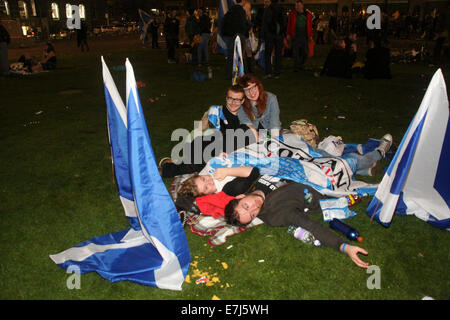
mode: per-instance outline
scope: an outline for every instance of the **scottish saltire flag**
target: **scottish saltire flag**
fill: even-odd
[[[218,130],[220,130],[220,120],[223,120],[225,124],[227,124],[227,120],[223,112],[222,106],[216,105],[214,105],[210,107],[208,111],[208,119],[211,124]]]
[[[414,215],[439,228],[450,230],[450,145],[449,122],[449,106],[445,83],[441,70],[440,69],[434,74],[419,108],[404,136],[399,147],[382,180],[374,197],[365,212],[371,217],[387,228],[390,224],[394,213]]]
[[[233,85],[237,84],[238,79],[244,75],[244,69],[243,58],[242,54],[241,41],[239,36],[236,36],[235,41],[234,47],[233,64],[233,69],[232,83]]]
[[[270,157],[260,158],[248,153],[234,152],[226,156],[215,157],[208,161],[208,167],[214,169],[226,167],[249,166],[258,168],[260,173],[287,180],[298,182],[309,186],[321,193],[329,196],[338,197],[354,193],[361,193],[357,190],[363,189],[364,193],[375,194],[376,186],[352,179],[353,175],[349,166],[345,160],[338,157],[328,157],[316,158],[306,161],[288,157]]]
[[[152,16],[143,10],[139,9],[138,10],[140,21],[139,20],[140,32],[140,39],[144,44],[146,41],[148,32],[148,28],[152,20]]]
[[[234,4],[234,0],[219,0],[218,24],[220,27],[223,17]],[[218,52],[225,55],[227,54],[227,46],[226,41],[219,28],[217,36],[217,52]]]
[[[114,168],[115,177],[121,202],[124,208],[125,214],[128,218],[133,229],[140,230],[140,225],[138,219],[133,196],[131,183],[131,179],[129,171],[128,146],[127,113],[126,108],[120,96],[110,73],[102,57],[101,59],[102,63],[105,97],[107,108],[108,135],[111,149],[112,161]]]
[[[124,128],[120,125],[110,125],[114,120],[123,122],[123,126],[127,128],[128,162],[124,161],[120,164],[113,156],[116,173],[128,170],[133,202],[140,229],[131,228],[126,230],[93,238],[58,254],[49,256],[53,261],[64,269],[79,270],[82,274],[93,271],[112,282],[127,280],[142,284],[165,289],[180,290],[188,271],[190,260],[190,254],[184,231],[174,204],[158,172],[153,152],[137,90],[133,69],[127,58],[126,64],[127,84],[127,112],[123,114],[123,107],[107,68],[103,62],[105,90],[108,112],[108,123],[113,155],[115,154],[115,136],[119,141],[123,136],[114,132],[115,128]],[[128,168],[117,169],[117,166],[127,164]],[[117,118],[111,119],[110,114]]]

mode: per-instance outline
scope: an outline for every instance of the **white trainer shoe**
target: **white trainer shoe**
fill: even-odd
[[[381,139],[380,145],[376,148],[381,154],[383,158],[384,158],[386,154],[389,150],[392,145],[393,141],[393,139],[392,135],[388,133],[389,134],[385,134]]]

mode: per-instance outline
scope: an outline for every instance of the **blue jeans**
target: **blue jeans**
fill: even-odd
[[[205,64],[209,62],[209,51],[208,53],[209,45],[208,47],[210,35],[209,33],[202,33],[201,36],[201,41],[199,45],[198,46],[197,51],[198,63],[201,64],[202,62],[202,56]]]
[[[376,150],[370,152],[363,155],[356,153],[350,153],[344,154],[339,157],[345,160],[348,164],[353,173],[356,174],[365,176],[369,175],[369,170],[375,162],[379,161],[382,157],[380,153]],[[319,149],[315,149],[315,151],[325,157],[336,157],[323,150]]]

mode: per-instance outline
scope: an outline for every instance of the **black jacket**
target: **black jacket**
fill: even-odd
[[[257,217],[261,219],[266,224],[270,226],[288,226],[293,225],[302,227],[310,232],[325,246],[338,250],[345,241],[329,228],[324,226],[321,222],[311,219],[308,215],[322,212],[318,201],[326,197],[308,186],[295,182],[291,182],[268,194],[260,213]],[[306,188],[313,196],[311,203],[306,203],[303,195]],[[309,209],[306,214],[304,211],[305,207]]]
[[[233,36],[236,36],[238,34],[242,34],[246,36],[247,37],[249,36],[249,32],[250,26],[247,20],[246,14],[245,11],[241,5],[236,4],[230,9],[231,15],[232,18],[230,20],[232,24],[233,28]]]
[[[263,37],[267,37],[284,36],[286,32],[286,18],[281,7],[277,4],[273,3],[271,5],[264,9],[262,24],[262,29]]]

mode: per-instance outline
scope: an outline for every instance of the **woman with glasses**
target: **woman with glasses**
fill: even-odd
[[[243,106],[238,112],[238,117],[241,123],[247,125],[255,134],[258,137],[257,131],[262,129],[269,130],[272,135],[278,135],[278,132],[281,128],[281,124],[279,116],[280,112],[277,97],[272,93],[264,90],[262,83],[258,78],[250,74],[247,74],[240,78],[238,84],[244,89],[245,99]]]

